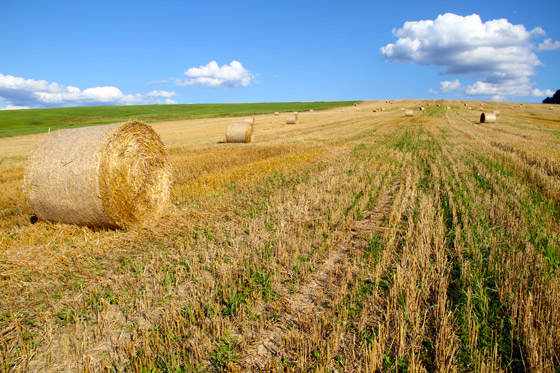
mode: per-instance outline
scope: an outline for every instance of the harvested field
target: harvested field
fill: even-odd
[[[486,112],[500,111],[499,121],[480,125],[480,113],[456,101],[396,100],[385,111],[372,112],[384,101],[360,102],[360,112],[350,108],[300,113],[298,126],[286,126],[284,116],[256,115],[255,141],[242,146],[224,143],[224,130],[232,118],[186,120],[151,124],[167,146],[173,170],[172,204],[158,222],[141,228],[110,230],[39,221],[33,225],[23,193],[23,171],[30,151],[44,134],[0,139],[0,371],[227,371],[521,371],[556,372],[560,365],[560,112],[538,104],[484,102]],[[400,108],[416,109],[414,117],[405,117]],[[468,102],[471,107],[481,107],[482,102]]]

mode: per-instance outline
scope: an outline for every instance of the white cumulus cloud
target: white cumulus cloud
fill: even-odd
[[[549,97],[553,96],[555,92],[553,90],[547,89],[543,90],[539,89],[534,89],[531,91],[531,95],[535,97]]]
[[[44,80],[25,79],[21,77],[0,74],[0,100],[6,104],[5,108],[23,107],[27,108],[34,107],[75,106],[108,105],[125,105],[158,103],[162,103],[174,96],[174,92],[160,91],[151,92],[145,96],[138,94],[124,94],[119,88],[112,86],[107,86],[87,88],[82,90],[77,87],[60,85],[55,82],[50,83]]]
[[[394,43],[390,43],[380,48],[382,55],[389,61],[441,66],[444,74],[466,75],[479,81],[465,89],[467,95],[485,95],[516,96],[528,93],[527,86],[532,87],[530,77],[536,75],[536,67],[542,65],[530,40],[547,35],[540,26],[529,31],[522,25],[513,25],[505,19],[497,19],[483,22],[478,14],[463,16],[447,13],[439,16],[434,20],[408,21],[401,28],[393,29],[393,34],[399,39]],[[442,81],[440,89],[444,92],[459,89],[459,82]],[[548,38],[535,49],[538,50],[547,50],[555,47],[556,43]]]
[[[440,90],[445,93],[455,90],[459,89],[460,87],[460,83],[458,79],[453,80],[455,81],[441,81],[440,84]]]
[[[548,51],[553,50],[560,49],[560,41],[554,41],[550,38],[547,38],[541,43],[536,47],[537,51]]]
[[[254,81],[254,78],[248,70],[244,68],[240,62],[234,60],[230,64],[219,67],[216,61],[212,61],[204,66],[190,68],[184,72],[185,80],[183,81],[176,80],[176,84],[181,85],[204,85],[212,87],[221,87],[219,86],[234,88],[246,87]]]
[[[176,94],[175,92],[162,90],[153,90],[155,91],[148,92],[145,96],[149,99],[154,103],[161,103],[162,99],[164,104],[174,104],[178,103],[176,101],[172,99]]]

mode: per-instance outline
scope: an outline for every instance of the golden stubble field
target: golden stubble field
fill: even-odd
[[[21,186],[27,155],[42,135],[0,139],[0,370],[5,371],[387,371],[559,371],[560,362],[560,107],[538,104],[475,102],[449,101],[365,101],[354,107],[300,114],[298,125],[284,125],[287,114],[257,116],[253,144],[224,144],[227,118],[153,124],[168,148],[174,169],[173,201],[162,220],[148,227],[126,230],[102,230],[45,222],[32,224]],[[478,124],[481,106],[487,113],[499,109],[498,123]],[[414,109],[414,117],[405,117],[401,108]]]

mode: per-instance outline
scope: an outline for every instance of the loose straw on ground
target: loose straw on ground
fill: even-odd
[[[42,220],[97,227],[116,228],[143,224],[155,221],[161,216],[169,202],[172,173],[166,149],[158,134],[149,126],[139,121],[130,121],[123,123],[54,131],[44,137],[29,157],[24,178],[24,190],[28,203],[38,218]]]
[[[226,133],[226,143],[251,143],[253,139],[254,125],[253,123],[243,122],[235,122],[229,124]]]

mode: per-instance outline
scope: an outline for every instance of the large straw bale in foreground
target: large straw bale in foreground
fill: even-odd
[[[159,136],[151,127],[139,121],[129,121],[125,123],[54,131],[44,137],[29,157],[24,178],[24,190],[29,204],[39,219],[43,220],[97,227],[115,228],[147,223],[156,220],[160,217],[169,201],[172,173],[166,149]]]
[[[226,143],[248,143],[252,142],[253,138],[253,131],[254,127],[253,123],[243,122],[235,122],[229,124],[226,133]]]

